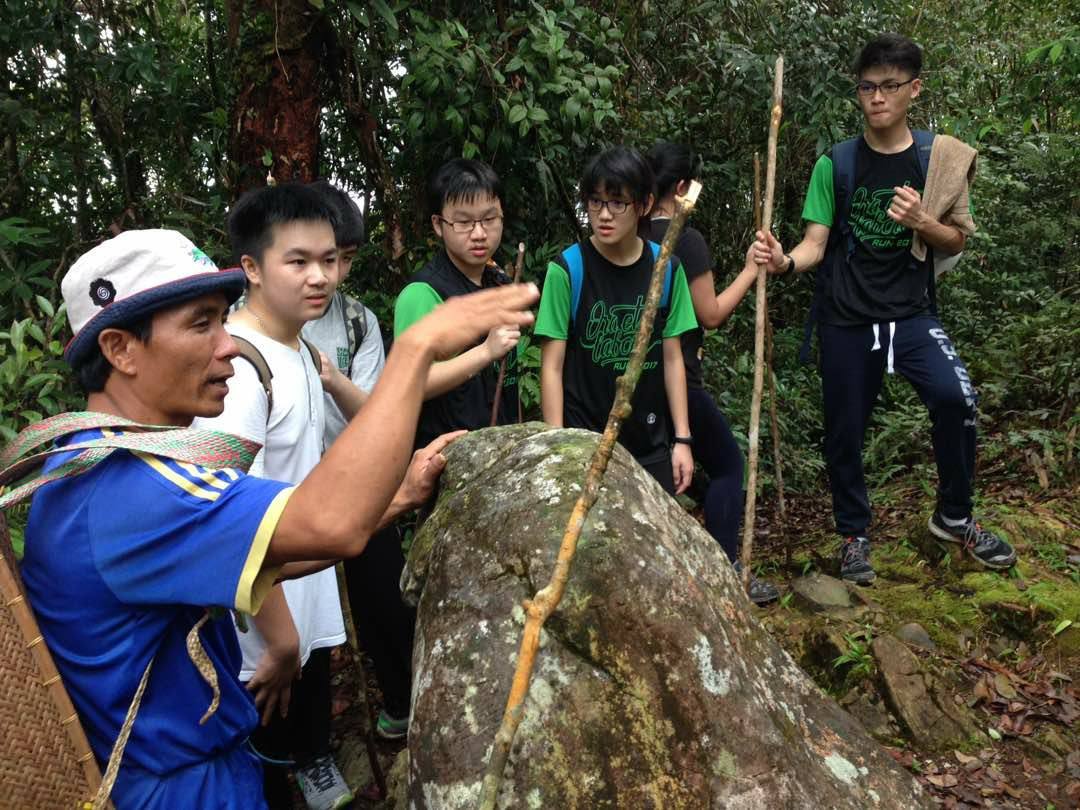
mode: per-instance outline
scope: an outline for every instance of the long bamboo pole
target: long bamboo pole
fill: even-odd
[[[503,773],[518,726],[522,718],[543,624],[559,605],[565,589],[578,542],[587,514],[598,498],[601,484],[623,422],[631,413],[630,401],[642,372],[645,357],[661,295],[662,281],[676,242],[701,190],[701,184],[694,180],[685,197],[676,197],[675,210],[663,240],[658,258],[653,270],[644,310],[626,369],[616,382],[616,394],[605,429],[594,451],[582,491],[569,518],[550,580],[533,598],[524,602],[526,620],[510,691],[501,724],[496,734],[482,786],[479,807],[483,810],[494,810]]]
[[[766,269],[764,265],[758,265],[756,292],[754,381],[749,429],[747,494],[744,517],[742,551],[741,556],[743,585],[748,591],[750,586],[756,498],[760,413],[763,384],[765,317],[767,304],[766,293]],[[783,56],[779,56],[776,61],[768,144],[766,178],[762,230],[768,232],[771,227],[775,184],[775,174],[778,134],[782,110]]]
[[[497,424],[503,384],[506,372],[508,355],[504,355],[501,360],[493,400],[490,422],[491,427]],[[525,252],[525,246],[524,242],[519,242],[512,280],[513,285],[519,283],[522,272]],[[518,400],[519,406],[519,422],[521,422],[520,399],[520,389]],[[519,361],[519,378],[520,376],[520,359]]]

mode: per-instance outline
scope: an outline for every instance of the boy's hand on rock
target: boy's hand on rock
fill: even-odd
[[[504,286],[450,298],[403,333],[396,342],[411,344],[432,355],[434,360],[447,359],[476,344],[477,340],[498,326],[513,326],[518,328],[532,324],[535,316],[528,310],[539,299],[539,291],[533,283]]]
[[[518,344],[520,337],[520,329],[516,326],[499,326],[490,331],[484,345],[489,357],[492,362],[499,360]]]

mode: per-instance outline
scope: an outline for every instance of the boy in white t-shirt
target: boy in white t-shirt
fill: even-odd
[[[324,448],[325,403],[314,354],[299,337],[303,324],[322,315],[335,291],[339,273],[334,227],[337,213],[317,191],[302,185],[286,184],[249,191],[236,203],[227,221],[233,250],[247,277],[246,303],[230,317],[226,327],[233,336],[247,341],[261,354],[272,374],[270,397],[253,363],[237,357],[221,417],[195,420],[195,425],[245,436],[264,444],[249,473],[299,484],[318,463]],[[331,708],[329,648],[346,641],[334,569],[327,569],[276,587],[258,615],[248,619],[249,630],[238,633],[244,660],[240,679],[247,682],[262,716],[262,727],[252,736],[251,745],[264,761],[264,788],[270,808],[290,808],[292,791],[282,764],[292,766],[310,809],[343,807],[353,797],[329,754]]]
[[[361,646],[372,659],[383,700],[374,728],[385,739],[402,739],[407,735],[410,712],[412,657],[416,611],[402,599],[399,584],[405,562],[398,525],[390,525],[373,534],[363,555],[344,561],[350,606]],[[337,290],[324,316],[303,326],[303,335],[324,353],[323,381],[326,392],[326,447],[330,445],[364,399],[362,392],[370,391],[385,365],[381,331],[374,315],[363,304]],[[340,282],[347,276],[356,253],[364,241],[363,216],[355,202],[345,192],[322,180],[312,184],[336,209],[338,216],[335,235],[339,252]]]

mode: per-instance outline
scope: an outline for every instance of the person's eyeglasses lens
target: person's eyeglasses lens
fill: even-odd
[[[588,201],[588,208],[595,213],[600,212],[605,205],[611,215],[620,215],[626,211],[629,204],[626,201],[614,199],[610,200],[603,200],[596,198],[590,198]]]
[[[893,81],[889,81],[879,85],[871,82],[861,82],[856,85],[857,91],[860,95],[868,96],[873,95],[879,88],[884,94],[891,95],[897,93],[900,87],[910,82],[901,83]]]
[[[484,231],[489,231],[501,222],[502,217],[498,215],[482,219],[463,221],[448,221],[454,231],[459,234],[470,234],[478,223]]]

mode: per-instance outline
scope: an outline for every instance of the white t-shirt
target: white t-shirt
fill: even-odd
[[[234,376],[229,379],[224,411],[219,417],[195,419],[193,427],[208,428],[242,436],[264,444],[248,473],[298,485],[320,460],[323,445],[324,417],[323,389],[310,352],[303,345],[297,350],[275,341],[251,329],[229,322],[228,331],[251,342],[261,352],[272,372],[273,410],[267,420],[267,398],[253,365],[240,357],[233,361]],[[341,644],[346,639],[335,572],[332,567],[308,576],[283,582],[286,599],[299,635],[301,660],[306,663],[311,650]],[[249,680],[266,647],[265,640],[249,620],[247,633],[237,632],[243,657],[240,681]]]
[[[340,291],[335,293],[327,310],[321,318],[305,323],[302,335],[314,344],[356,385],[365,392],[371,392],[385,364],[385,356],[381,332],[375,315],[366,307],[362,307],[364,319],[364,336],[350,363],[348,334],[344,312],[344,296]],[[329,447],[346,426],[346,420],[331,395],[327,393],[325,397],[326,421],[325,446]]]

